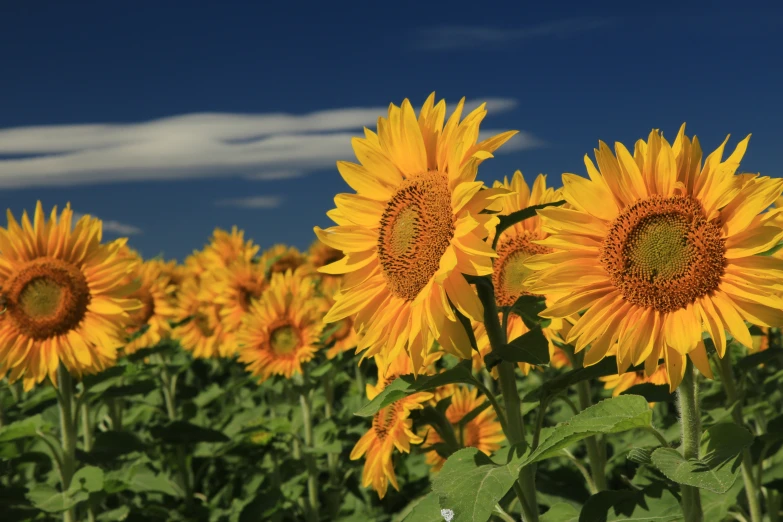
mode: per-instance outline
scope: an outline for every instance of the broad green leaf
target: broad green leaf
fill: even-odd
[[[651,458],[652,450],[647,448],[633,448],[627,455],[627,459],[638,464],[651,464]]]
[[[476,448],[465,448],[453,454],[446,462],[441,470],[432,480],[432,490],[438,494],[440,507],[454,512],[454,522],[486,522],[491,515],[495,505],[508,491],[517,479],[520,459],[515,458],[507,465],[498,465]]]
[[[499,222],[496,228],[495,237],[493,243],[493,249],[497,247],[497,242],[502,233],[508,228],[529,218],[536,216],[536,211],[551,206],[560,206],[566,203],[564,199],[560,201],[531,206],[525,208],[507,215],[498,216],[499,218]]]
[[[369,417],[374,415],[380,410],[396,401],[415,393],[431,390],[447,384],[462,383],[475,384],[475,380],[472,374],[472,364],[470,360],[461,362],[452,368],[436,375],[428,376],[420,375],[418,379],[414,379],[412,375],[401,376],[396,379],[379,393],[375,398],[357,411],[355,415],[362,417]]]
[[[578,522],[618,522],[622,521],[645,522],[668,522],[681,521],[683,517],[678,499],[669,490],[649,488],[642,491],[626,490],[612,490],[602,491],[590,497],[583,507]]]
[[[115,509],[110,510],[102,513],[97,516],[97,520],[101,522],[106,522],[119,521],[126,520],[130,513],[130,509],[126,504]]]
[[[124,385],[111,386],[99,394],[103,399],[124,397],[143,394],[146,394],[158,388],[158,384],[155,380],[147,379]]]
[[[542,321],[538,314],[546,308],[546,302],[544,298],[533,295],[521,295],[510,309],[510,312],[520,317],[528,328],[532,329],[539,325]]]
[[[725,519],[731,507],[739,504],[738,498],[744,490],[744,484],[742,480],[736,480],[730,489],[726,492],[722,494],[715,493],[708,490],[701,490],[700,494],[702,507],[705,521],[721,521]]]
[[[104,391],[109,387],[118,382],[119,377],[123,376],[126,370],[125,366],[113,366],[95,375],[85,375],[82,380],[84,386],[90,393],[100,393]]]
[[[617,373],[617,365],[615,357],[607,357],[594,365],[584,368],[580,368],[572,370],[544,382],[542,386],[529,393],[524,397],[523,402],[539,402],[542,398],[556,395],[568,389],[579,382],[609,375],[613,375]]]
[[[101,491],[104,486],[104,473],[102,469],[94,466],[85,466],[77,471],[73,476],[69,491],[70,493],[75,493],[79,490],[84,490],[90,493]]]
[[[411,503],[406,509],[407,514],[402,514],[403,518],[399,518],[404,522],[443,522],[444,518],[441,514],[441,509],[438,494],[433,491]]]
[[[613,433],[617,433],[635,428],[650,426],[652,419],[652,411],[647,402],[643,397],[631,395],[624,395],[602,401],[584,410],[567,421],[557,425],[533,452],[523,461],[525,466],[557,455],[562,449],[575,442],[593,435]]]
[[[779,357],[783,354],[783,348],[774,347],[744,357],[739,360],[736,365],[737,369],[742,370],[749,370],[758,367],[759,365],[767,363]]]
[[[548,342],[543,333],[540,327],[536,327],[521,336],[489,353],[484,358],[485,364],[488,370],[491,369],[502,361],[517,363],[522,362],[534,365],[545,365],[549,363],[549,353]]]
[[[540,522],[578,522],[579,518],[579,512],[575,507],[570,504],[561,502],[550,507],[548,511],[539,518]]]
[[[147,467],[143,466],[136,466],[129,471],[126,476],[126,482],[130,490],[137,492],[158,492],[177,497],[183,496],[174,486],[169,478],[162,474],[157,474]]]
[[[47,484],[35,484],[28,492],[26,496],[34,506],[43,511],[51,513],[56,513],[68,510],[78,503],[88,499],[90,495],[85,491],[81,490],[73,492],[69,491],[65,492],[61,492]]]
[[[35,415],[35,416],[14,422],[0,429],[0,442],[5,442],[27,437],[32,437],[36,436],[36,431],[43,426],[43,421],[41,415]]]
[[[143,451],[146,447],[135,434],[125,431],[111,431],[99,432],[96,436],[91,450],[87,457],[93,460],[111,460],[123,455],[136,451]]]
[[[205,390],[200,393],[193,399],[193,403],[200,408],[202,408],[206,406],[210,403],[224,394],[225,390],[215,383],[214,383]]]
[[[676,394],[670,393],[668,385],[657,385],[650,383],[643,383],[633,386],[621,393],[621,395],[626,395],[630,394],[635,395],[639,395],[645,398],[649,403],[668,402],[672,402],[676,399]]]
[[[230,440],[226,435],[219,431],[213,429],[200,426],[184,421],[173,421],[166,425],[162,426],[157,426],[150,428],[150,432],[154,438],[158,439],[165,443],[184,444],[203,442],[229,442]]]
[[[748,430],[735,424],[726,423],[713,426],[702,435],[700,459],[687,460],[676,450],[669,448],[659,448],[652,453],[652,461],[657,468],[672,481],[682,484],[693,486],[722,494],[731,488],[740,472],[741,462],[741,451],[753,442],[753,436]]]

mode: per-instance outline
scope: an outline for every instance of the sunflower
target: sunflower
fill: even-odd
[[[471,357],[467,334],[451,308],[451,304],[472,320],[482,320],[483,306],[462,274],[487,275],[492,273],[491,259],[497,255],[484,241],[498,221],[496,216],[481,212],[495,199],[509,192],[500,188],[482,190],[483,183],[475,181],[478,165],[515,134],[513,130],[477,143],[480,124],[486,114],[483,104],[461,121],[464,98],[444,126],[446,108],[444,100],[434,106],[434,92],[422,106],[418,121],[409,100],[404,100],[401,107],[390,105],[388,119],[379,117],[377,134],[365,128],[365,138],[354,138],[352,144],[360,164],[337,162],[338,171],[357,193],[336,195],[336,208],[327,213],[338,225],[327,229],[315,228],[316,235],[326,244],[343,252],[345,257],[318,270],[327,274],[344,274],[343,289],[325,320],[330,323],[350,316],[363,336],[357,349],[367,357],[381,353],[393,359],[404,349],[413,362],[414,373],[418,372],[434,338],[449,352],[466,359]]]
[[[485,399],[478,395],[478,389],[470,389],[466,386],[454,386],[451,402],[445,413],[459,441],[463,447],[474,447],[488,455],[500,448],[500,444],[505,438],[494,409],[490,407],[485,409],[460,429],[459,424],[462,419],[484,403]],[[437,473],[446,461],[434,449],[427,452],[426,461],[431,467],[432,471]],[[426,432],[426,442],[429,447],[443,441],[435,430],[429,428]]]
[[[420,392],[405,397],[378,411],[373,418],[371,427],[357,442],[350,455],[350,460],[357,460],[365,455],[365,462],[363,470],[363,487],[372,486],[381,499],[385,496],[389,482],[399,492],[399,487],[394,470],[392,457],[395,448],[401,452],[409,453],[411,444],[420,444],[424,440],[412,431],[412,421],[409,417],[411,411],[423,408],[425,403],[433,398],[432,393]],[[378,380],[376,386],[366,385],[366,393],[369,400],[373,399],[399,376],[412,374],[413,368],[408,358],[385,359],[381,354],[375,357],[378,369]],[[425,365],[431,364],[433,357],[429,356]]]
[[[667,375],[666,364],[659,364],[651,376],[647,376],[644,371],[629,372],[607,376],[600,377],[599,380],[604,383],[604,389],[608,390],[611,389],[613,397],[619,396],[622,393],[632,387],[640,384],[651,383],[657,385],[670,384]]]
[[[354,328],[353,323],[350,317],[346,317],[325,327],[325,330],[333,332],[325,342],[328,347],[326,353],[326,357],[331,360],[338,355],[356,347],[358,343],[359,337]],[[335,291],[324,292],[324,315],[334,304],[334,295],[339,289],[339,280],[331,285],[335,285]],[[321,285],[321,291],[325,289],[325,285]]]
[[[239,350],[236,333],[254,301],[260,298],[267,284],[261,264],[240,258],[225,267],[216,269],[205,277],[205,285],[210,286],[211,292],[215,297],[214,302],[218,307],[223,329],[226,333],[220,350],[224,356],[231,356]]]
[[[59,216],[55,206],[47,222],[40,201],[36,206],[33,224],[25,211],[19,225],[9,210],[7,214],[8,228],[0,228],[0,280],[3,308],[0,318],[0,375],[7,373],[10,383],[23,378],[25,391],[48,377],[57,386],[57,369],[61,362],[75,376],[102,371],[116,361],[117,351],[125,342],[125,325],[129,319],[129,314],[141,306],[140,302],[128,296],[135,288],[127,283],[127,277],[135,268],[135,260],[117,255],[127,240],[118,240],[108,244],[101,244],[102,222],[86,214],[72,226],[73,213],[68,203]]]
[[[259,263],[265,270],[268,277],[276,273],[284,274],[287,270],[296,270],[307,262],[307,257],[296,248],[281,244],[277,244],[272,247],[263,254]]]
[[[633,156],[620,142],[615,145],[616,157],[602,141],[595,152],[599,169],[585,156],[589,180],[572,174],[563,174],[563,195],[572,208],[549,208],[538,211],[543,227],[551,236],[536,243],[555,251],[529,258],[527,267],[540,271],[529,280],[529,291],[547,294],[563,293],[540,315],[553,318],[565,317],[586,309],[567,337],[578,352],[590,344],[583,364],[596,364],[617,344],[618,373],[644,361],[646,375],[652,376],[663,357],[672,391],[682,380],[688,355],[702,374],[710,371],[701,333],[708,332],[722,358],[726,349],[726,329],[742,344],[751,348],[752,339],[744,320],[763,326],[783,324],[783,300],[771,291],[783,273],[783,261],[756,255],[773,247],[783,236],[783,230],[774,221],[777,211],[761,213],[780,196],[783,181],[752,175],[735,176],[750,136],[742,140],[727,160],[721,161],[725,142],[701,164],[701,150],[696,137],[692,142],[684,135],[683,124],[672,146],[654,129],[647,142],[637,141]]]
[[[230,233],[219,228],[215,229],[208,245],[204,248],[202,252],[194,252],[195,261],[207,270],[216,267],[226,267],[235,260],[242,259],[249,261],[256,255],[260,248],[258,245],[254,245],[252,240],[245,241],[244,236],[244,231],[239,230],[235,225]]]
[[[210,288],[201,283],[197,277],[189,277],[184,280],[178,293],[175,317],[175,321],[182,324],[175,327],[172,333],[172,337],[177,338],[183,348],[191,352],[194,358],[209,358],[221,356],[222,341],[225,335],[220,319],[218,306],[214,302],[216,297]]]
[[[239,362],[245,363],[247,370],[262,382],[273,375],[281,375],[290,378],[295,374],[302,374],[301,364],[311,360],[319,348],[320,337],[323,327],[323,316],[324,306],[320,298],[314,295],[314,279],[302,271],[288,271],[284,274],[273,274],[268,287],[258,300],[251,303],[248,314],[242,318],[242,326],[236,335],[239,346]]]
[[[749,348],[750,353],[755,353],[767,350],[769,347],[769,328],[765,327],[760,327],[761,333],[759,334],[752,334],[753,346]]]
[[[126,355],[130,354],[141,348],[153,346],[170,335],[171,329],[169,322],[176,314],[172,295],[177,287],[170,284],[170,280],[163,272],[164,264],[156,259],[140,263],[136,276],[139,281],[139,288],[130,295],[141,302],[142,307],[130,314],[131,321],[126,328],[127,334],[134,334],[141,328],[147,329],[125,345],[123,350]]]

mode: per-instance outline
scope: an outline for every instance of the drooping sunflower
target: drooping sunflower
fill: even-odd
[[[344,274],[343,289],[325,320],[331,322],[353,316],[357,331],[364,334],[358,348],[367,357],[382,353],[392,359],[406,352],[413,361],[414,372],[418,372],[434,338],[449,352],[464,358],[471,358],[467,334],[452,310],[449,301],[470,319],[481,320],[483,313],[481,302],[462,274],[487,275],[492,273],[491,259],[497,255],[484,241],[498,221],[497,217],[481,212],[495,199],[509,193],[501,188],[482,190],[484,184],[475,181],[478,165],[517,132],[506,132],[477,143],[480,124],[487,112],[482,104],[461,122],[464,98],[444,126],[446,108],[444,100],[435,105],[434,92],[423,105],[418,120],[409,100],[404,100],[401,107],[390,105],[388,118],[379,118],[377,134],[365,128],[365,138],[354,138],[352,144],[360,164],[338,162],[337,167],[343,178],[357,193],[336,195],[336,208],[327,213],[338,225],[324,230],[315,227],[316,236],[326,244],[343,252],[345,257],[318,270],[328,274]]]
[[[139,288],[132,293],[131,297],[140,301],[142,305],[140,309],[133,311],[130,315],[130,321],[126,328],[127,334],[132,335],[142,328],[147,328],[144,332],[137,336],[123,347],[123,352],[127,355],[133,353],[139,349],[153,346],[163,339],[168,338],[171,332],[169,321],[174,319],[176,312],[174,305],[173,296],[177,286],[171,284],[169,277],[164,274],[163,270],[164,264],[156,259],[140,263],[135,276],[139,282]]]
[[[500,448],[500,444],[505,438],[500,424],[494,409],[490,407],[485,409],[477,416],[466,423],[462,429],[458,428],[460,421],[468,414],[483,404],[486,399],[478,394],[478,389],[471,389],[463,385],[452,387],[451,402],[445,413],[454,430],[457,440],[464,447],[474,447],[488,455]],[[433,472],[438,472],[446,461],[435,450],[427,451],[426,460]],[[426,445],[430,446],[443,441],[435,430],[429,427],[426,431]]]
[[[200,281],[200,278],[190,277],[184,280],[178,293],[175,319],[176,323],[183,323],[173,329],[172,337],[178,339],[182,347],[192,353],[193,357],[200,358],[209,358],[221,356],[221,348],[225,334],[220,318],[219,309],[215,302],[216,296],[211,288]]]
[[[239,329],[253,302],[260,298],[267,285],[267,281],[261,264],[240,257],[226,267],[215,269],[205,280],[205,285],[209,285],[212,293],[215,297],[214,302],[218,307],[221,320],[225,334],[221,349],[222,356],[233,356],[239,349],[236,333]]]
[[[395,448],[400,452],[409,453],[411,444],[419,444],[424,440],[412,431],[412,421],[409,417],[411,411],[424,408],[424,403],[432,399],[433,395],[427,391],[410,395],[383,408],[374,415],[370,429],[361,437],[354,447],[350,455],[350,460],[356,460],[365,455],[365,462],[363,470],[363,487],[372,486],[381,499],[385,496],[389,482],[399,492],[399,487],[394,470],[393,455]],[[366,385],[366,394],[370,401],[399,376],[408,375],[414,371],[408,358],[385,359],[381,354],[375,358],[378,370],[378,380],[376,386]],[[428,356],[425,367],[433,362],[433,356]]]
[[[259,263],[266,271],[268,277],[276,273],[284,274],[289,270],[295,271],[307,262],[307,256],[294,247],[281,244],[276,244],[263,253]]]
[[[267,288],[258,300],[251,303],[249,311],[242,319],[242,326],[236,335],[239,346],[239,362],[246,363],[246,370],[262,382],[273,375],[281,375],[290,378],[295,374],[301,374],[302,370],[301,365],[311,360],[319,349],[320,336],[323,328],[323,319],[324,306],[321,299],[314,295],[315,281],[303,271],[289,271],[284,274],[274,274]]]
[[[0,289],[3,305],[0,317],[0,374],[7,374],[10,383],[22,379],[27,391],[48,377],[57,387],[57,370],[60,362],[75,376],[103,371],[116,361],[117,351],[124,343],[129,314],[141,306],[140,302],[129,297],[135,287],[127,283],[127,276],[135,270],[135,260],[117,255],[127,240],[118,240],[108,244],[101,244],[103,222],[87,215],[72,223],[73,213],[68,203],[59,216],[55,206],[48,222],[38,201],[32,224],[25,211],[20,225],[8,210],[8,228],[0,228]]]
[[[722,358],[726,347],[726,330],[748,348],[753,344],[745,320],[763,326],[783,324],[783,300],[769,290],[783,274],[783,261],[756,255],[773,247],[783,236],[783,230],[775,222],[776,212],[761,213],[780,196],[783,181],[754,175],[735,175],[750,138],[742,140],[727,160],[721,161],[725,142],[702,162],[699,141],[686,138],[683,124],[672,146],[654,129],[646,142],[638,140],[633,155],[620,143],[615,144],[616,157],[602,141],[595,152],[599,169],[585,156],[589,180],[572,174],[563,174],[563,196],[572,208],[549,208],[538,211],[543,229],[551,235],[537,244],[553,248],[555,252],[531,257],[526,265],[540,271],[529,280],[529,291],[547,294],[564,293],[540,315],[547,317],[564,317],[587,309],[567,336],[579,351],[590,345],[584,359],[585,366],[598,362],[617,344],[618,373],[644,361],[646,374],[651,376],[663,357],[672,391],[682,382],[687,355],[703,374],[709,370],[701,332],[708,332]]]

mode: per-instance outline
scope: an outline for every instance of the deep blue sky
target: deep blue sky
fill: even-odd
[[[485,128],[524,130],[546,146],[504,153],[483,164],[481,178],[488,182],[521,168],[529,181],[541,171],[557,186],[562,172],[584,173],[582,158],[601,140],[629,145],[658,127],[671,139],[684,120],[710,152],[731,132],[730,147],[747,134],[754,133],[742,170],[779,177],[783,111],[783,16],[779,10],[668,9],[602,12],[583,2],[522,9],[520,4],[449,3],[449,9],[425,2],[387,4],[383,9],[365,3],[322,3],[320,9],[301,2],[213,2],[211,7],[194,7],[188,2],[3,2],[0,6],[0,48],[3,52],[0,86],[0,149],[4,146],[2,131],[20,127],[72,124],[133,124],[194,113],[269,114],[304,115],[315,111],[379,107],[408,98],[418,107],[432,90],[452,103],[460,98],[517,100],[513,109],[488,113]],[[325,215],[336,193],[349,191],[330,161],[298,177],[270,180],[248,179],[248,174],[277,177],[300,166],[276,165],[233,171],[226,165],[196,177],[156,180],[154,172],[141,181],[111,181],[123,172],[109,172],[88,183],[72,184],[65,173],[54,183],[24,187],[26,177],[3,169],[3,160],[18,160],[37,155],[7,144],[0,152],[0,175],[16,180],[0,188],[0,207],[19,213],[41,199],[46,207],[71,201],[74,210],[139,229],[130,242],[148,257],[161,252],[180,259],[205,243],[213,228],[237,225],[264,248],[281,241],[303,248],[313,240],[312,226],[331,224]],[[267,205],[252,207],[233,205],[238,198],[266,198]],[[26,137],[47,144],[33,132]],[[339,131],[359,136],[357,128]]]

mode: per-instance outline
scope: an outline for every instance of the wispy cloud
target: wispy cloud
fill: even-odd
[[[489,46],[535,38],[552,37],[561,38],[601,28],[613,23],[616,19],[603,17],[579,17],[559,20],[530,26],[511,29],[485,26],[442,26],[419,29],[413,42],[414,47],[418,49],[437,50],[448,50]]]
[[[138,235],[142,234],[142,230],[138,227],[113,220],[102,220],[102,228],[104,233],[108,232],[117,235],[125,236],[130,235]],[[77,212],[73,212],[73,221],[74,223],[80,219],[85,214]],[[90,214],[93,217],[101,219],[97,216]]]
[[[215,201],[215,206],[225,206],[238,208],[261,209],[275,208],[280,206],[283,200],[283,198],[279,196],[252,196],[254,197],[230,198],[222,199]]]
[[[179,179],[228,175],[237,175],[259,180],[297,177],[314,170],[333,169],[336,160],[352,158],[351,137],[361,135],[362,126],[374,128],[378,117],[386,112],[386,107],[332,109],[303,115],[200,113],[182,115],[145,122],[122,124],[86,124],[41,126],[0,129],[0,188],[77,185],[139,180]],[[466,101],[466,110],[471,110],[485,100],[491,115],[514,109],[518,101],[508,98]]]

